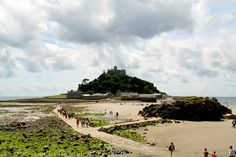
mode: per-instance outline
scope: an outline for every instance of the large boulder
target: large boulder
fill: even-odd
[[[197,97],[176,97],[174,102],[168,103],[164,102],[160,104],[151,105],[144,108],[142,112],[141,112],[144,117],[160,117],[164,119],[176,119],[181,120],[200,121],[217,121],[222,119],[224,114],[231,113],[232,111],[228,108],[220,104],[216,98],[211,98],[205,97],[207,98]]]

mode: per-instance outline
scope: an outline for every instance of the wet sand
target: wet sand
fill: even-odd
[[[87,107],[84,109],[97,113],[105,113],[105,111],[108,116],[109,114],[109,112],[112,111],[114,116],[118,111],[120,122],[130,120],[139,120],[144,119],[142,116],[138,115],[139,111],[143,109],[145,106],[150,105],[150,103],[132,102],[118,102],[120,103],[114,102],[116,103],[108,102],[105,102],[101,103],[89,103],[74,105],[77,106],[82,106]]]
[[[229,146],[231,145],[236,149],[236,129],[232,129],[232,120],[227,120],[219,122],[192,122],[186,121],[181,123],[161,124],[157,126],[153,127],[147,127],[149,131],[146,131],[146,137],[149,142],[157,142],[158,144],[157,146],[167,150],[167,146],[172,142],[176,145],[176,151],[173,157],[196,157],[203,156],[203,149],[208,147],[209,153],[216,151],[219,157],[226,157],[227,155]],[[139,133],[144,133],[143,129],[139,129]],[[233,112],[236,113],[235,110],[234,108]]]
[[[152,148],[155,149],[160,149],[168,151],[167,147],[172,141],[176,146],[176,151],[173,157],[196,157],[203,156],[203,150],[205,147],[209,149],[209,153],[216,151],[219,157],[227,157],[228,147],[232,144],[236,149],[236,129],[231,128],[232,124],[232,120],[225,120],[218,122],[211,122],[207,121],[201,122],[194,122],[186,121],[179,123],[163,124],[153,127],[151,126],[147,127],[149,131],[146,131],[142,128],[137,131],[146,136],[147,141],[151,143],[156,143],[158,144]],[[138,103],[128,103],[121,105],[118,103],[97,103],[99,104],[94,104],[88,107],[89,110],[97,111],[106,109],[107,111],[111,110],[119,112],[122,117],[133,119],[143,119],[143,117],[137,115],[138,111],[147,105],[146,104],[142,106]],[[236,109],[233,109],[233,113],[236,114]],[[130,157],[131,155],[124,155]],[[144,134],[142,133],[147,132]]]
[[[203,156],[203,150],[206,146],[211,154],[215,149],[219,157],[227,157],[228,147],[232,144],[236,149],[236,129],[231,128],[232,124],[231,125],[232,120],[227,120],[219,122],[193,122],[185,121],[181,123],[161,124],[155,127],[149,126],[147,131],[142,128],[138,130],[142,135],[146,136],[148,142],[152,143],[153,142],[158,144],[152,148],[155,149],[160,149],[168,151],[166,147],[168,145],[173,141],[176,146],[176,151],[173,157],[198,157]],[[122,104],[115,102],[101,102],[97,103],[92,103],[76,104],[79,106],[87,106],[88,110],[96,112],[105,112],[105,109],[109,114],[109,111],[118,112],[120,117],[126,119],[132,119],[134,120],[143,119],[143,117],[137,115],[140,109],[141,110],[149,103],[129,102],[121,102]],[[135,154],[124,155],[129,157]],[[236,113],[236,109],[233,109],[234,114]],[[145,134],[142,133],[146,132]]]

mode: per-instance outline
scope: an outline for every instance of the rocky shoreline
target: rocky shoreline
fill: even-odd
[[[94,153],[101,156],[106,156],[112,154],[125,154],[130,152],[123,149],[115,147],[109,144],[90,137],[89,135],[83,135],[79,134],[74,131],[66,124],[55,116],[48,117],[43,117],[37,120],[24,122],[18,121],[11,122],[0,125],[0,154],[4,156],[53,156],[65,156],[69,157],[78,156],[90,156]]]
[[[219,121],[224,118],[225,113],[226,114],[231,114],[232,112],[230,109],[225,106],[222,105],[216,98],[200,97],[175,97],[172,102],[168,103],[169,102],[164,101],[160,104],[155,104],[145,107],[140,113],[142,116],[147,117],[160,117],[164,119],[188,120],[193,121]]]

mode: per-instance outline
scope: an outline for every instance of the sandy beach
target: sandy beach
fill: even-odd
[[[159,149],[168,151],[166,146],[168,146],[172,141],[176,146],[176,152],[174,153],[174,157],[196,157],[203,156],[203,149],[208,147],[209,153],[216,151],[219,157],[227,157],[228,147],[232,144],[236,149],[236,129],[231,128],[232,124],[231,125],[232,120],[225,120],[218,122],[211,122],[207,121],[201,122],[194,122],[186,121],[179,123],[164,124],[160,124],[154,127],[152,126],[147,127],[149,131],[146,131],[142,128],[137,131],[145,136],[146,136],[147,141],[151,143],[158,143],[153,149]],[[122,105],[119,103],[99,103],[97,104],[93,104],[88,107],[89,110],[97,110],[101,109],[114,110],[120,113],[120,115],[130,119],[141,119],[143,118],[137,115],[138,111],[145,107],[137,103],[126,103]],[[234,115],[236,113],[236,109],[234,107],[233,111]],[[129,154],[125,156],[130,156]],[[142,133],[147,132],[144,134]]]
[[[236,148],[236,129],[231,129],[231,121],[227,121],[221,122],[186,122],[179,124],[160,125],[156,127],[149,127],[146,136],[149,142],[158,142],[158,146],[164,148],[170,144],[170,142],[174,142],[176,146],[176,151],[174,154],[175,157],[197,157],[202,155],[204,148],[208,148],[209,152],[216,151],[219,156],[227,156],[228,146],[232,145]]]
[[[170,145],[170,142],[174,142],[176,147],[176,151],[173,157],[196,157],[203,156],[203,149],[208,147],[209,153],[216,151],[219,157],[226,157],[230,145],[236,148],[236,129],[231,128],[232,124],[231,125],[232,120],[226,120],[218,122],[208,122],[210,121],[199,122],[181,121],[181,123],[176,123],[160,124],[156,126],[148,126],[146,131],[143,127],[136,131],[146,137],[147,142],[152,143],[156,143],[156,145],[151,147],[154,149],[168,151],[166,146]],[[119,113],[119,121],[136,120],[140,120],[144,118],[138,115],[138,113],[143,108],[151,103],[129,102],[99,102],[97,103],[92,103],[72,104],[72,106],[81,106],[85,107],[86,111],[91,112],[107,112],[108,117],[110,111],[117,112]],[[122,156],[129,157],[135,156],[135,152],[131,154],[124,155]],[[236,108],[234,108],[232,113],[236,114]],[[29,115],[24,111],[25,117],[33,115]],[[12,112],[15,112],[15,108],[11,107]],[[40,105],[46,105],[45,103]],[[24,110],[24,107],[20,108]],[[29,112],[32,114],[30,109]]]
[[[142,120],[143,118],[142,116],[138,115],[138,112],[144,108],[144,107],[149,105],[152,103],[132,102],[104,102],[100,103],[87,103],[75,105],[73,106],[81,106],[85,107],[86,110],[88,110],[88,112],[103,113],[107,112],[107,119],[109,119],[109,112],[112,111],[113,113],[114,116],[117,111],[119,115],[119,116],[116,122],[121,122],[131,120]]]

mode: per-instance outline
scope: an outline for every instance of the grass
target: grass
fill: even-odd
[[[143,137],[136,132],[132,130],[117,130],[112,133],[112,134],[120,136],[126,138],[139,142],[145,142],[147,141],[143,138],[145,137]]]
[[[58,94],[60,95],[48,96],[45,98],[58,99],[66,99],[67,98],[67,94]]]
[[[147,126],[154,126],[159,123],[161,122],[159,121],[147,121],[149,122],[144,122],[137,124],[129,124],[121,126],[117,125],[111,126],[113,127],[105,128],[101,127],[99,130],[110,134],[120,136],[129,139],[139,142],[143,142],[146,143],[148,142],[145,137],[138,133],[137,131],[139,128],[143,128]]]
[[[99,154],[109,154],[114,148],[110,145],[93,138],[87,137],[83,138],[76,133],[70,129],[51,129],[47,130],[40,131],[34,130],[29,131],[11,132],[0,132],[0,157],[10,156],[13,157],[23,156],[27,157],[42,156],[59,157],[57,156],[63,157],[85,156],[90,156],[93,151],[95,151]]]
[[[111,124],[109,122],[104,120],[90,119],[90,126],[92,127],[96,127],[105,126]]]

